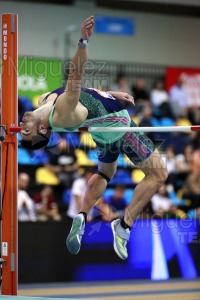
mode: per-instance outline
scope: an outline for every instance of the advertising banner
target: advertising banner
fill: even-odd
[[[95,18],[95,27],[94,29],[95,33],[117,35],[134,35],[135,33],[135,23],[133,19],[132,18],[128,18],[116,17],[110,16],[96,15]]]
[[[55,59],[50,59],[27,57],[20,57],[18,63],[18,95],[20,96],[29,98],[31,101],[35,102],[38,97],[42,94],[57,88],[62,85],[63,71],[63,64],[61,60]]]
[[[187,94],[188,98],[188,106],[199,107],[200,107],[200,69],[186,68],[180,68],[169,67],[166,71],[166,88],[168,92],[172,86],[176,84],[177,79],[181,77],[183,79],[184,83],[184,88]]]

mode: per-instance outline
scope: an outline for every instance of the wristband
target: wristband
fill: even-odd
[[[78,47],[83,48],[87,48],[88,46],[88,40],[83,40],[85,39],[80,38],[78,43]]]

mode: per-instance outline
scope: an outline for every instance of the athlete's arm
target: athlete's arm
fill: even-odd
[[[72,112],[74,111],[79,101],[80,94],[81,90],[81,82],[86,62],[87,62],[88,56],[88,52],[87,45],[83,44],[84,43],[79,42],[79,45],[74,57],[73,58],[70,63],[69,68],[69,74],[66,86],[65,92],[61,95],[59,97],[57,103],[57,109],[61,108],[61,110],[66,108]],[[82,23],[81,28],[81,39],[84,41],[89,39],[92,34],[94,23],[94,18],[95,17],[91,16]]]
[[[114,97],[121,101],[128,102],[134,105],[135,105],[134,100],[134,99],[130,94],[122,92],[114,91],[108,91],[108,93],[112,95]]]
[[[107,92],[94,88],[93,88],[97,93],[106,98],[112,98],[108,96],[110,95],[118,100],[131,103],[131,104],[135,105],[134,100],[134,98],[129,94],[124,92],[114,91],[107,91]]]

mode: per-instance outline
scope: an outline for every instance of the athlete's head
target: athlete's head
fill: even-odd
[[[50,138],[51,130],[50,128],[47,128],[33,112],[26,112],[23,117],[21,123],[20,121],[21,133],[20,131],[22,139],[21,144],[24,148],[36,150],[46,146],[48,143]]]

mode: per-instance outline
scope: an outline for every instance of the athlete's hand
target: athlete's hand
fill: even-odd
[[[112,96],[117,98],[119,100],[125,102],[131,103],[131,104],[135,105],[134,98],[129,94],[124,92],[110,91],[109,92]]]
[[[82,23],[81,28],[81,38],[84,40],[88,40],[92,34],[94,25],[94,16],[91,16],[88,18]]]

